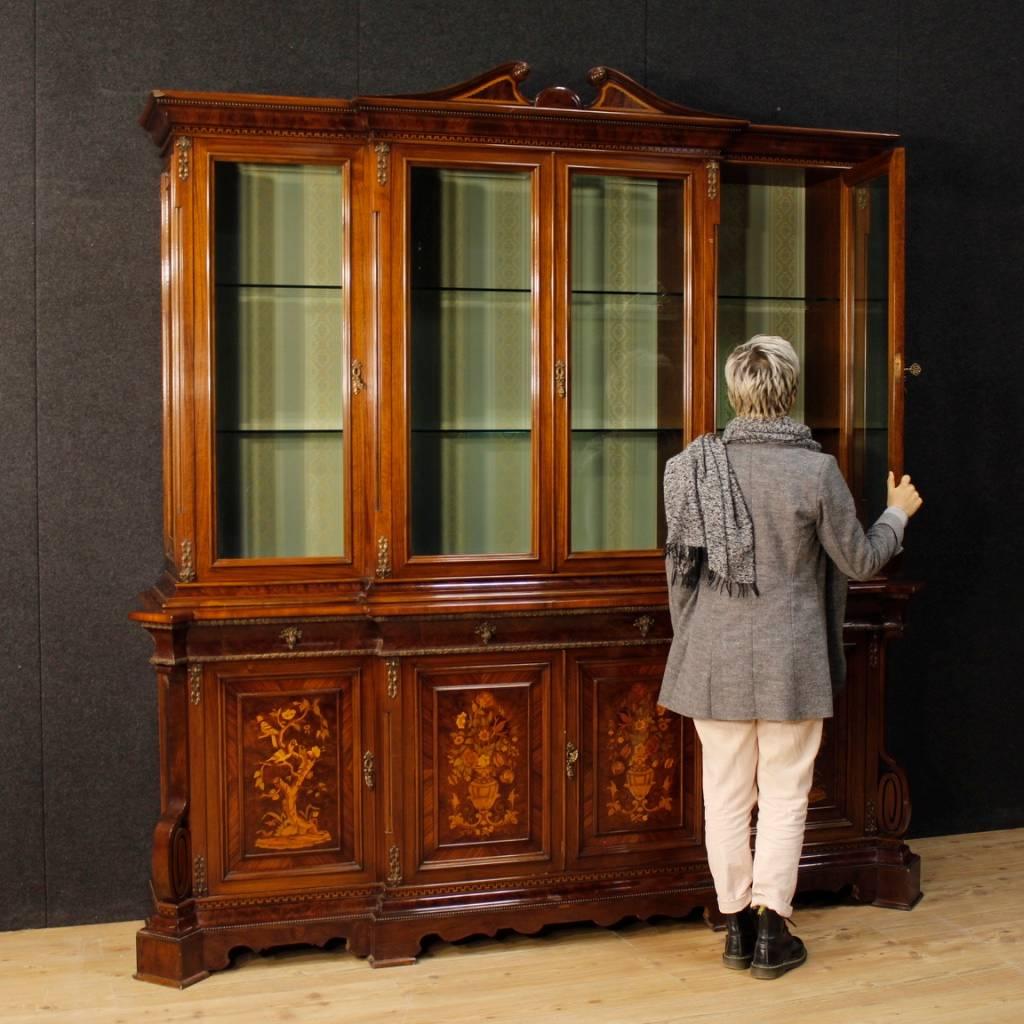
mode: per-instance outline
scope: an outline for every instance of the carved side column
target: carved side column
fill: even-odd
[[[183,988],[208,976],[202,962],[202,937],[198,929],[195,910],[195,876],[189,822],[189,709],[201,680],[196,680],[186,661],[187,622],[169,620],[163,623],[144,622],[156,647],[152,660],[157,678],[160,752],[161,812],[153,833],[151,880],[154,910],[137,936],[137,978]]]
[[[868,722],[865,807],[865,833],[878,835],[877,868],[874,878],[860,895],[876,905],[898,909],[911,909],[922,897],[920,882],[920,859],[902,840],[909,827],[911,814],[909,783],[903,769],[887,750],[886,701],[888,643],[903,637],[906,602],[918,587],[898,584],[890,587],[882,603],[883,624],[870,638],[868,652]]]

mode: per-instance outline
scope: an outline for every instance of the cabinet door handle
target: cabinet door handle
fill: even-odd
[[[922,366],[916,360],[915,362],[906,367],[904,373],[911,376],[917,377],[921,375],[923,371]]]
[[[375,787],[375,760],[373,752],[368,750],[363,754],[363,769],[364,783],[366,787],[372,791]]]
[[[569,740],[566,745],[566,774],[567,778],[574,779],[576,775],[576,766],[579,756],[579,752],[575,745]]]
[[[354,359],[351,365],[351,388],[352,394],[357,395],[366,388],[363,372],[363,366],[360,360]]]

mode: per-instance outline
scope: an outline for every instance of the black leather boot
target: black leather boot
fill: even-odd
[[[758,912],[758,928],[750,970],[751,976],[761,979],[774,979],[804,963],[807,958],[807,952],[803,942],[797,937],[790,934],[785,919],[769,908],[761,906]]]
[[[751,965],[758,928],[756,914],[750,906],[741,911],[725,915],[726,923],[726,934],[725,947],[722,959],[726,967],[736,970],[745,970]]]

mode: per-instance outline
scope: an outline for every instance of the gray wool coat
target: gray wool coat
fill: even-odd
[[[841,686],[845,675],[842,635],[848,577],[861,580],[875,576],[899,549],[904,524],[898,515],[886,510],[865,534],[857,518],[855,504],[834,457],[798,446],[735,442],[728,444],[728,455],[754,523],[756,568],[759,596],[730,596],[700,582],[692,588],[671,579],[671,559],[665,559],[669,578],[669,604],[674,633],[658,703],[687,717],[723,720],[796,720],[831,717],[833,687]]]

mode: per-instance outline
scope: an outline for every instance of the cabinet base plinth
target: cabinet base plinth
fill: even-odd
[[[199,930],[182,937],[168,936],[143,929],[137,935],[137,971],[134,976],[135,980],[145,981],[180,989],[184,989],[208,977],[210,972],[205,966],[203,935]]]

